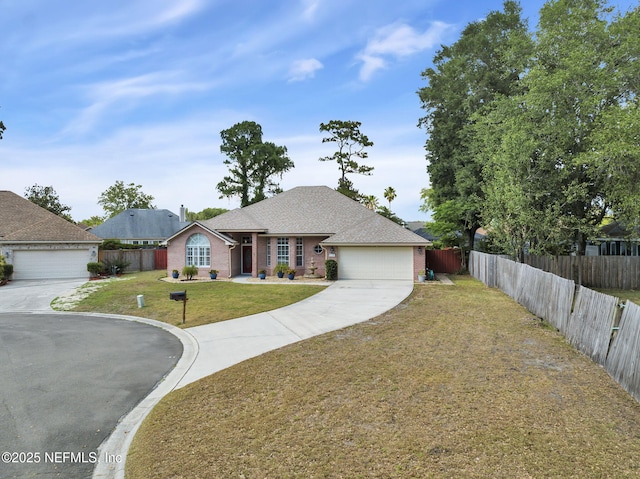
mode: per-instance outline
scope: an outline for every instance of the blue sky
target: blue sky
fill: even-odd
[[[415,125],[423,114],[416,91],[425,84],[420,75],[441,45],[455,42],[463,27],[502,7],[502,1],[492,0],[112,0],[108,2],[69,0],[0,0],[0,18],[2,71],[0,75],[0,118],[8,128],[0,142],[0,188],[23,195],[26,188],[35,184],[55,187],[62,203],[72,207],[70,214],[76,221],[104,214],[96,199],[118,180],[142,185],[142,191],[155,197],[155,206],[177,212],[181,203],[194,212],[209,207],[237,208],[237,199],[220,199],[215,186],[227,172],[220,150],[220,131],[247,119],[262,125],[264,140],[286,146],[296,168],[285,174],[280,183],[285,190],[302,184],[336,186],[339,174],[336,163],[317,160],[336,151],[331,143],[322,144],[318,124],[332,120],[353,120],[362,122],[361,130],[374,144],[365,163],[375,168],[372,176],[350,177],[361,193],[376,195],[384,206],[383,190],[390,185],[398,192],[391,209],[406,221],[427,219],[420,211],[420,189],[429,185],[424,152],[425,132]],[[520,3],[532,29],[543,1],[528,0]],[[625,10],[636,1],[620,0],[610,3]]]

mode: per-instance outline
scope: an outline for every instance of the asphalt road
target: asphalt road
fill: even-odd
[[[137,322],[80,315],[41,312],[35,313],[0,313],[0,472],[0,478],[90,478],[97,461],[119,461],[118,457],[98,456],[98,447],[109,435],[120,419],[142,400],[175,365],[182,353],[182,344],[175,336],[158,328]]]

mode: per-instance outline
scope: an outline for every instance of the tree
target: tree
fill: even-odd
[[[474,130],[474,115],[482,115],[496,97],[511,96],[521,91],[520,80],[528,65],[533,46],[526,22],[521,19],[521,9],[516,1],[504,1],[504,12],[490,12],[484,20],[471,23],[464,29],[459,40],[451,46],[443,46],[435,55],[433,68],[426,69],[421,76],[430,83],[418,91],[426,116],[420,119],[419,125],[425,128],[428,134],[426,145],[429,177],[431,185],[425,207],[434,212],[433,218],[447,219],[443,225],[455,229],[445,232],[450,235],[460,232],[465,234],[467,248],[473,249],[475,232],[482,224],[482,208],[484,193],[482,185],[482,172],[487,161],[486,152],[480,145]],[[454,213],[458,216],[454,218],[447,216]]]
[[[87,219],[85,219],[81,221],[81,223],[88,227],[95,227],[103,223],[104,223],[104,218],[100,216],[95,215]]]
[[[36,184],[25,189],[25,198],[43,208],[73,223],[73,220],[68,213],[71,209],[71,207],[62,204],[59,199],[59,195],[52,186],[40,186]]]
[[[373,211],[374,211],[378,208],[379,204],[378,198],[374,195],[364,195],[361,199],[362,203],[369,209]]]
[[[154,197],[141,191],[142,186],[131,183],[125,186],[124,182],[118,180],[115,184],[103,192],[99,197],[98,204],[102,206],[108,218],[110,218],[130,208],[151,209],[157,208],[152,203]]]
[[[331,136],[323,137],[322,143],[331,142],[336,143],[339,150],[332,155],[320,158],[319,161],[336,161],[340,171],[340,176],[336,190],[356,200],[359,200],[359,192],[353,187],[353,183],[347,178],[347,174],[354,174],[371,175],[375,167],[359,164],[355,159],[366,159],[369,155],[364,149],[374,144],[370,141],[367,136],[360,132],[361,122],[355,121],[332,120],[327,123],[320,123],[320,132],[326,132]]]
[[[2,139],[4,131],[6,130],[6,128],[3,122],[1,120],[0,122],[0,139]]]
[[[229,166],[230,175],[226,176],[217,184],[216,188],[221,194],[220,198],[236,196],[240,197],[241,207],[260,201],[266,198],[268,194],[276,194],[282,191],[278,184],[273,181],[274,177],[282,178],[282,174],[294,167],[294,163],[287,155],[287,148],[270,142],[262,142],[262,126],[252,121],[244,121],[220,132],[222,141],[220,151],[227,156],[223,163]]]
[[[205,220],[210,219],[214,217],[224,213],[229,210],[222,208],[206,208],[199,212],[193,212],[186,210],[185,216],[188,221]]]
[[[520,230],[518,250],[526,244],[530,251],[552,255],[572,249],[579,255],[584,255],[588,236],[593,236],[606,214],[614,208],[632,217],[640,198],[637,187],[640,171],[637,129],[638,78],[640,70],[634,59],[640,54],[637,32],[640,27],[640,8],[608,22],[611,11],[604,0],[556,0],[547,2],[541,10],[534,61],[522,81],[523,92],[509,103],[504,100],[494,103],[492,112],[477,118],[479,131],[486,128],[485,140],[494,157],[485,179],[490,182],[484,191],[492,191],[490,201],[485,202],[487,220],[504,228],[503,241],[513,241],[513,225],[530,225]],[[501,138],[497,147],[489,137]]]
[[[395,190],[393,187],[389,186],[384,191],[384,196],[387,200],[389,204],[389,210],[391,206],[391,202],[396,199],[397,195]]]

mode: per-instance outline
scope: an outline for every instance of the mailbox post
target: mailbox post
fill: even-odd
[[[178,301],[182,301],[183,303],[183,307],[182,324],[185,324],[186,318],[186,303],[188,299],[187,297],[186,290],[184,291],[174,292],[170,292],[170,300]]]

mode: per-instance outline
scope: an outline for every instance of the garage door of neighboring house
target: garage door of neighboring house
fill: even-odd
[[[413,280],[413,247],[371,247],[339,247],[338,274],[339,279],[392,279]]]
[[[84,278],[88,277],[87,266],[89,255],[88,250],[30,250],[26,251],[14,251],[14,257],[13,261],[14,269],[13,280],[38,279],[53,279],[76,278]]]

